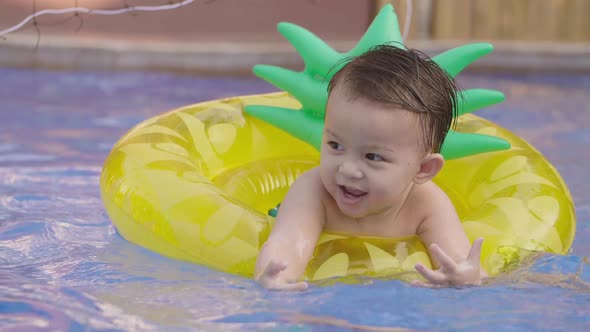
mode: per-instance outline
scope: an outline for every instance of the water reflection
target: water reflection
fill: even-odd
[[[483,287],[468,287],[456,289],[417,289],[397,280],[384,279],[336,280],[319,281],[307,292],[286,294],[264,291],[250,280],[217,272],[204,267],[170,260],[128,243],[116,233],[103,209],[98,187],[101,165],[113,143],[128,129],[140,121],[169,109],[208,99],[273,91],[271,87],[257,79],[192,78],[165,74],[131,73],[53,72],[0,69],[2,111],[0,115],[0,329],[95,330],[298,330],[432,330],[441,329],[498,331],[510,328],[518,330],[587,330],[590,314],[588,307],[590,239],[590,179],[585,166],[590,157],[587,147],[590,142],[590,77],[557,75],[514,76],[503,74],[470,74],[460,78],[463,88],[483,87],[505,91],[508,101],[480,114],[522,135],[546,155],[563,175],[573,194],[579,223],[571,255],[557,256],[542,254],[519,268],[490,281]]]

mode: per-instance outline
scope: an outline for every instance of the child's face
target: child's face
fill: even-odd
[[[348,98],[339,86],[331,93],[328,101],[321,155],[320,173],[323,184],[333,198],[344,215],[354,218],[359,218],[387,212],[392,208],[403,203],[421,166],[422,159],[425,155],[417,115],[409,111],[387,107],[359,98],[353,101]]]

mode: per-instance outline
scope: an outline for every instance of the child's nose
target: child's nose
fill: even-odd
[[[361,170],[358,166],[356,162],[352,161],[346,161],[342,163],[341,163],[338,170],[341,174],[347,177],[352,178],[359,179],[363,177],[363,174]]]

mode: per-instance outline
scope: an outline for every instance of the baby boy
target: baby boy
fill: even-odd
[[[451,200],[432,180],[444,165],[444,159],[439,151],[452,122],[458,89],[452,78],[423,53],[382,44],[355,58],[334,75],[328,87],[329,92],[319,166],[304,173],[294,182],[280,207],[274,228],[258,257],[255,275],[257,281],[266,288],[281,290],[298,290],[307,288],[307,283],[300,280],[313,253],[321,231],[367,236],[404,237],[417,235],[428,249],[435,271],[417,263],[415,269],[426,281],[414,281],[418,285],[450,286],[479,283],[485,274],[479,263],[482,239],[476,239],[471,247]]]

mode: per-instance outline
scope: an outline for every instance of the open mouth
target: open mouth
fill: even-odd
[[[343,186],[339,186],[339,188],[344,197],[351,200],[355,200],[359,199],[367,194],[367,192],[362,191],[358,189],[351,187]]]

